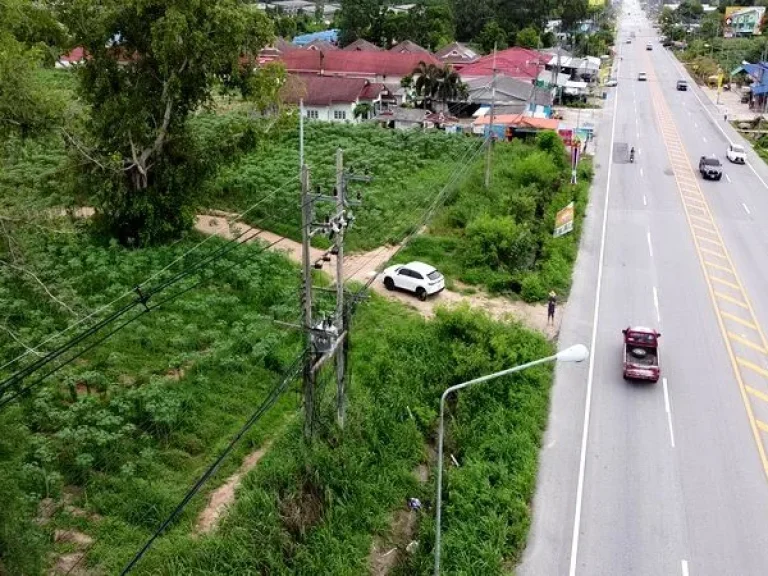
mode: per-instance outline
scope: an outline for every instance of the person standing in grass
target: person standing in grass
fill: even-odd
[[[550,291],[548,301],[548,313],[547,324],[550,325],[550,324],[554,325],[554,321],[556,306],[556,294],[554,291]]]

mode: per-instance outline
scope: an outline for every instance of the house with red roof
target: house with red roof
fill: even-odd
[[[458,71],[470,64],[477,62],[482,56],[466,45],[458,42],[452,42],[436,52],[435,57],[443,63],[452,65],[454,69]]]
[[[431,54],[428,50],[413,42],[409,40],[405,40],[398,43],[391,47],[389,51],[394,53],[411,54]]]
[[[55,68],[69,68],[85,61],[86,56],[85,49],[81,46],[73,48],[70,52],[61,55],[55,64]]]
[[[460,73],[463,80],[479,77],[492,76],[494,72],[494,65],[497,72],[512,78],[533,81],[551,60],[554,56],[533,50],[519,47],[514,47],[496,53],[487,55],[474,62],[463,67]]]
[[[376,52],[335,50],[331,51],[298,50],[282,54],[280,59],[284,64],[287,72],[293,74],[313,74],[325,76],[338,76],[350,78],[362,78],[381,83],[399,83],[402,78],[411,74],[421,61],[430,64],[439,65],[439,61],[428,53],[399,53],[387,51]]]
[[[377,52],[382,51],[384,49],[366,40],[362,39],[358,39],[343,48],[343,50],[348,51],[356,51]]]
[[[393,102],[392,94],[384,84],[370,81],[364,78],[357,78],[308,74],[290,74],[280,91],[280,98],[284,103],[297,106],[303,101],[305,119],[333,122],[357,122],[364,121],[379,114],[383,109]],[[370,111],[358,117],[354,117],[358,104],[370,103]]]

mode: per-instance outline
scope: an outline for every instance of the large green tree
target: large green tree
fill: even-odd
[[[490,20],[484,27],[475,40],[480,46],[485,53],[489,53],[495,49],[502,50],[508,47],[508,37],[507,32],[494,20]]]
[[[14,132],[24,135],[51,126],[59,115],[63,103],[47,91],[41,82],[38,73],[43,62],[52,60],[51,51],[47,48],[55,49],[55,44],[62,40],[63,36],[53,17],[40,5],[33,4],[30,0],[0,0],[0,136]]]
[[[395,12],[386,0],[342,0],[341,7],[337,17],[337,23],[340,30],[340,44],[347,45],[361,38],[382,46],[387,47],[394,43],[405,40],[411,40],[427,48],[435,50],[454,39],[455,33],[455,21],[452,6],[448,0],[418,0],[408,12]]]
[[[212,166],[196,153],[194,141],[187,129],[188,116],[210,102],[213,88],[220,79],[247,79],[252,66],[242,64],[272,38],[271,24],[265,15],[245,8],[235,0],[74,0],[61,7],[63,20],[78,44],[85,47],[88,57],[80,70],[81,94],[91,107],[84,142],[70,133],[67,137],[83,171],[85,186],[98,198],[101,219],[121,242],[132,245],[161,242],[178,235],[191,224],[196,191]]]

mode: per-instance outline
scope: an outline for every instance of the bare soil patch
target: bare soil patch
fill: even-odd
[[[246,456],[237,472],[231,476],[218,488],[209,495],[207,506],[199,514],[196,525],[196,533],[201,534],[209,533],[216,528],[221,518],[234,501],[237,489],[240,485],[244,476],[255,467],[271,446],[271,442],[267,442],[262,447]]]

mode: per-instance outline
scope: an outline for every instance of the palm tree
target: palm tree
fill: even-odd
[[[454,70],[452,66],[446,64],[443,68],[437,69],[436,80],[436,94],[438,98],[443,104],[444,111],[446,110],[448,101],[455,101],[467,96],[467,87],[461,80],[460,75]]]
[[[415,79],[414,88],[417,95],[422,97],[423,108],[426,109],[428,100],[432,100],[436,95],[438,87],[438,77],[441,70],[433,64],[427,64],[421,60],[418,65],[414,70],[412,74]]]

